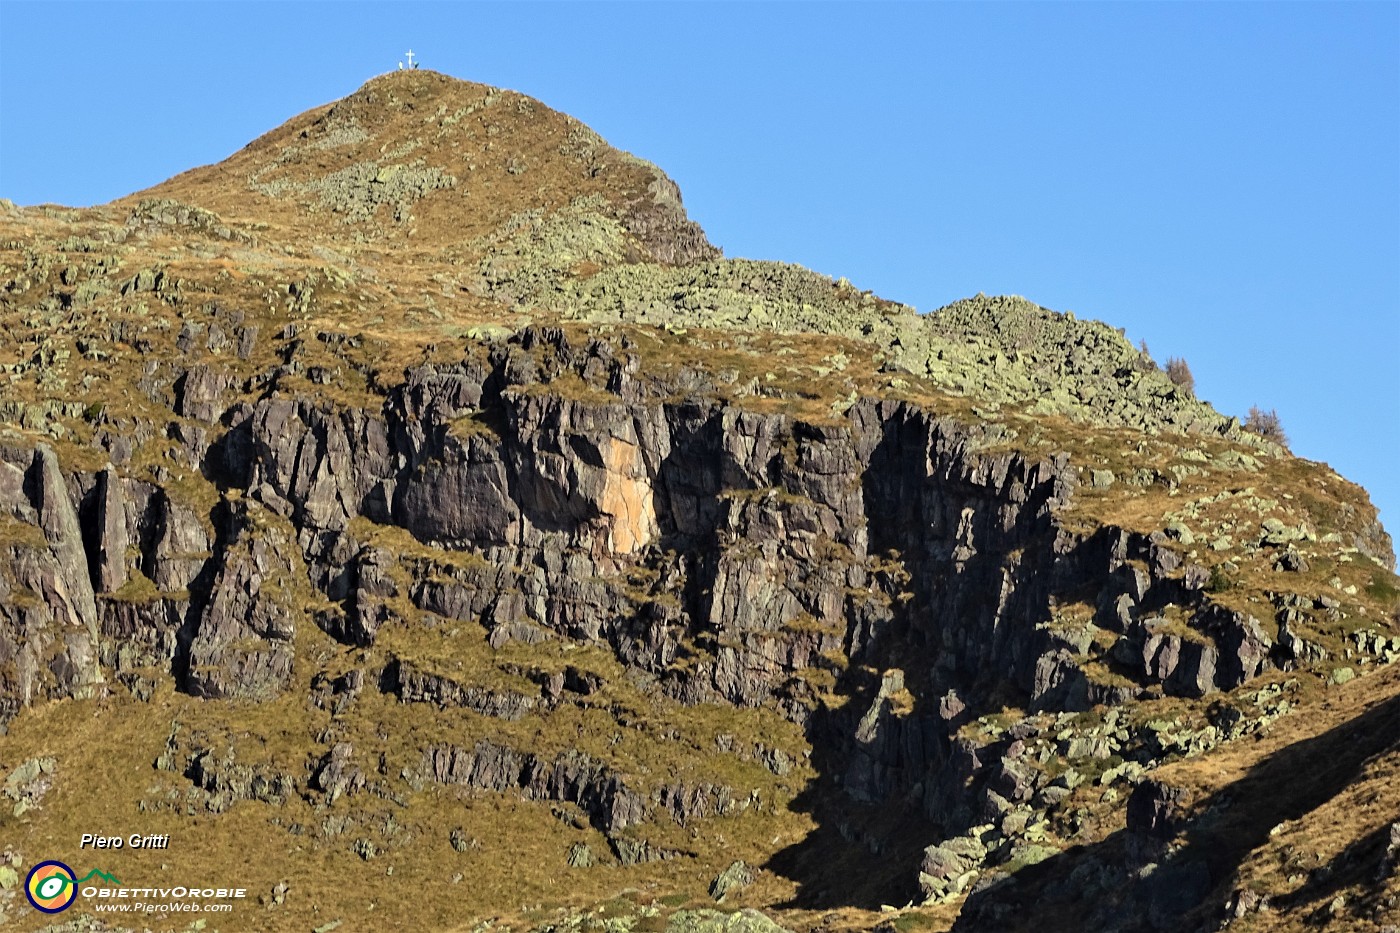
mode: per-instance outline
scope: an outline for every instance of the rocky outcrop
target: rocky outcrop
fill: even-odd
[[[352,795],[364,789],[366,782],[365,774],[352,762],[353,746],[347,742],[339,742],[323,757],[317,765],[311,781],[313,787],[324,792],[324,803],[331,804],[343,796]]]
[[[687,826],[693,821],[719,815],[726,815],[740,810],[740,805],[731,788],[704,782],[692,784],[678,782],[662,786],[653,796],[660,810],[669,814],[678,825]]]
[[[643,163],[655,173],[644,193],[639,193],[624,206],[622,222],[657,262],[679,266],[717,258],[721,252],[710,244],[702,228],[686,216],[679,186],[659,169],[647,163]]]
[[[537,698],[514,691],[504,690],[499,691],[471,685],[464,685],[448,677],[422,669],[408,661],[397,659],[386,668],[385,677],[391,690],[405,703],[426,702],[434,704],[440,708],[459,707],[472,710],[485,716],[507,720],[517,720],[537,706]]]
[[[40,808],[44,798],[53,785],[57,763],[53,757],[29,758],[7,774],[0,790],[7,800],[5,806],[11,806],[14,817],[21,817],[28,811]]]
[[[96,520],[89,523],[96,533],[96,539],[89,548],[92,565],[90,569],[95,592],[108,593],[121,589],[128,580],[126,553],[130,543],[126,514],[124,483],[111,466],[99,473],[95,492]]]
[[[43,452],[8,470],[12,521],[37,530],[10,566],[51,576],[53,598],[2,610],[65,620],[67,662],[20,664],[32,695],[83,695],[108,670],[139,695],[164,671],[196,696],[269,700],[293,683],[298,627],[313,623],[342,643],[371,652],[388,633],[481,625],[487,646],[583,646],[607,653],[648,691],[684,702],[774,708],[806,729],[828,782],[820,796],[834,808],[900,806],[930,827],[923,896],[956,897],[985,870],[1048,852],[1042,822],[1089,773],[1108,786],[1141,778],[1156,757],[1208,745],[1164,729],[1140,736],[1055,718],[1131,702],[1157,692],[1191,698],[1233,689],[1310,649],[1288,628],[1322,608],[1285,606],[1266,621],[1214,602],[1205,568],[1187,556],[1181,534],[1067,530],[1057,518],[1080,490],[1068,455],[1015,453],[1001,428],[933,414],[913,403],[859,398],[840,417],[811,421],[713,398],[695,373],[647,374],[627,337],[577,342],[559,328],[530,327],[455,365],[412,368],[378,407],[341,408],[277,394],[227,407],[225,379],[193,368],[174,384],[187,419],[229,425],[213,444],[191,447],[224,499],[207,517],[166,488],[107,469],[67,481]],[[578,753],[542,754],[487,738],[466,749],[444,736],[424,753],[421,770],[438,782],[577,805],[630,859],[658,858],[673,850],[619,833],[656,819],[683,825],[746,808],[723,782],[660,775],[645,793],[621,778],[613,763]],[[539,694],[396,651],[378,661],[380,688],[403,701],[509,722],[596,702],[600,679],[579,666],[527,671]],[[364,788],[366,777],[337,744],[312,770],[308,788],[331,801]],[[361,685],[314,680],[315,705],[343,716]],[[1026,713],[1013,733],[967,733],[1010,702]],[[1049,775],[1029,748],[1074,762],[1064,775]],[[778,775],[794,758],[771,748],[767,767]],[[850,700],[832,709],[820,698],[833,692]]]
[[[279,807],[295,794],[297,784],[291,776],[264,764],[243,764],[238,761],[233,749],[229,746],[222,754],[213,749],[199,749],[190,758],[182,773],[204,793],[204,807],[213,812],[221,812],[239,800],[256,800]]]
[[[101,659],[103,666],[120,675],[145,668],[168,674],[172,673],[172,665],[179,649],[179,638],[190,604],[188,599],[157,598],[153,599],[130,599],[104,598],[100,601],[101,613]]]
[[[747,887],[753,883],[754,879],[753,872],[744,861],[735,861],[720,873],[711,884],[709,890],[710,895],[718,902],[723,903],[728,895]]]
[[[568,751],[551,760],[483,740],[469,750],[453,745],[435,745],[424,751],[423,768],[437,783],[461,785],[489,791],[519,791],[526,799],[559,801],[576,804],[586,813],[590,822],[602,832],[612,835],[642,822],[647,817],[645,800],[601,763],[580,752]]]
[[[399,618],[389,600],[401,594],[392,569],[398,564],[396,558],[383,549],[364,546],[350,560],[344,570],[330,585],[331,594],[344,600],[344,610],[323,613],[317,618],[321,628],[343,642],[363,646],[372,645],[380,627]],[[333,553],[327,556],[333,561],[337,555]],[[349,544],[348,539],[342,539],[342,543]]]
[[[154,514],[148,526],[154,543],[146,551],[147,556],[142,569],[159,591],[176,592],[189,589],[203,570],[212,552],[212,540],[208,531],[192,509],[175,501],[163,492],[155,492],[151,498]]]
[[[195,695],[213,698],[266,699],[279,693],[292,675],[296,619],[304,613],[299,603],[307,575],[286,531],[280,528],[271,514],[252,503],[238,502],[225,505],[221,519],[224,541],[215,558],[216,570],[207,597],[193,622],[184,687]]]
[[[255,759],[234,737],[223,731],[213,734],[200,730],[188,730],[178,721],[172,721],[163,751],[154,761],[155,770],[181,775],[193,785],[186,794],[154,794],[141,801],[141,809],[175,809],[192,816],[196,805],[216,814],[239,802],[249,800],[280,807],[298,792],[298,782],[292,775],[268,761]],[[348,750],[338,757],[333,753],[320,763],[316,773],[326,772],[330,761],[334,764],[329,773],[339,776],[354,773],[348,767]]]
[[[225,467],[235,482],[279,512],[278,502],[291,503],[293,511],[287,516],[304,535],[315,529],[340,530],[365,510],[366,500],[390,472],[387,427],[383,420],[370,413],[354,409],[339,409],[305,400],[268,399],[234,416],[238,423],[225,448]]]
[[[1127,825],[1129,830],[1160,839],[1168,839],[1177,833],[1183,824],[1182,806],[1186,797],[1184,790],[1164,784],[1155,780],[1147,780],[1138,786],[1129,798],[1126,813]]]
[[[98,612],[75,504],[53,450],[43,444],[32,450],[0,450],[0,579],[0,711],[11,716],[18,708],[45,697],[92,696],[101,690],[105,679],[99,664]]]
[[[758,910],[749,908],[733,913],[704,909],[678,911],[670,917],[666,927],[666,933],[791,933],[788,929],[780,925]]]

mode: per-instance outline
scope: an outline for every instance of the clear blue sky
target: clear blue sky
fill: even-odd
[[[225,156],[296,113],[349,93],[374,74],[394,68],[411,46],[428,68],[525,92],[582,119],[615,144],[658,163],[681,184],[690,211],[728,255],[793,261],[927,310],[978,291],[1014,294],[1123,327],[1158,358],[1186,357],[1202,397],[1241,417],[1252,404],[1277,410],[1299,456],[1322,460],[1369,488],[1391,525],[1400,528],[1400,3],[940,4],[225,4],[27,3],[0,0],[0,194],[21,203],[89,204],[108,200]]]

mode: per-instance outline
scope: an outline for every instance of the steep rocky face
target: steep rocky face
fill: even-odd
[[[987,819],[1014,845],[1063,798],[1023,749],[1047,742],[1071,762],[1131,750],[1140,771],[1161,749],[1135,736],[1108,742],[1066,727],[1064,717],[1157,696],[1201,697],[1241,686],[1268,669],[1297,662],[1277,624],[1213,601],[1206,571],[1167,536],[1107,528],[1076,534],[1059,521],[1080,484],[1068,453],[1037,459],[991,448],[999,435],[901,402],[863,400],[823,425],[674,397],[672,385],[638,378],[637,358],[609,340],[576,346],[562,330],[530,329],[493,347],[482,362],[416,370],[374,412],[269,396],[208,415],[229,428],[200,466],[234,496],[211,513],[212,534],[158,491],[125,488],[111,468],[72,478],[91,503],[86,536],[52,451],[39,448],[26,474],[11,465],[14,516],[44,535],[52,582],[37,607],[54,633],[72,631],[42,693],[35,661],[27,661],[13,698],[22,705],[45,695],[85,696],[103,682],[99,656],[119,671],[137,664],[166,671],[185,691],[207,698],[273,699],[291,685],[297,632],[314,603],[317,626],[344,644],[371,647],[385,630],[423,627],[422,617],[481,626],[491,647],[552,641],[605,647],[622,666],[648,678],[647,690],[692,704],[773,706],[809,730],[829,764],[830,802],[883,808],[918,792],[923,819],[951,838]],[[592,758],[551,760],[483,740],[472,752],[452,743],[424,747],[422,768],[437,782],[578,804],[609,837],[644,821],[652,807]],[[568,700],[565,674],[536,678],[535,690],[494,690],[387,657],[379,687],[405,703],[433,703],[511,722]],[[934,854],[904,868],[906,886],[921,870],[925,897],[946,892],[937,879],[974,873],[995,855],[985,847],[956,857]],[[455,562],[395,553],[359,536],[374,525],[401,527],[432,551],[469,557]],[[1013,703],[1028,712],[1009,739],[972,740],[964,727]],[[149,577],[152,591],[102,601],[100,634],[93,592],[111,593],[114,582]],[[1089,610],[1077,629],[1057,624],[1057,611],[1071,601]],[[547,391],[572,374],[569,392]],[[851,699],[832,710],[828,695]]]
[[[8,456],[0,465],[0,489],[10,538],[5,579],[0,584],[6,635],[0,653],[5,673],[4,707],[11,716],[18,707],[46,698],[95,695],[104,679],[98,660],[97,606],[82,544],[80,525],[54,450],[41,446],[31,451],[4,451]]]
[[[1012,299],[971,299],[924,317],[795,267],[719,260],[663,175],[520,96],[416,74],[387,76],[266,136],[222,166],[194,171],[160,188],[201,206],[147,198],[87,217],[19,212],[52,246],[7,246],[6,315],[53,325],[0,343],[11,379],[0,459],[0,719],[20,731],[54,699],[99,700],[132,711],[189,703],[156,741],[154,777],[176,783],[117,790],[141,814],[273,809],[259,839],[320,829],[315,846],[350,863],[474,853],[465,828],[435,837],[435,822],[473,819],[476,836],[515,832],[546,840],[541,872],[569,866],[587,896],[608,897],[602,863],[703,892],[811,908],[970,904],[964,923],[998,923],[996,884],[1124,827],[1166,846],[1193,824],[1186,795],[1155,773],[1264,734],[1323,688],[1400,657],[1391,546],[1363,495],[1320,465],[1298,461],[1191,397],[1113,330]],[[1188,867],[1184,910],[1207,904],[1225,869]],[[1066,881],[1089,898],[1122,877],[1103,874]],[[390,158],[380,146],[386,133],[417,141]],[[1163,907],[1141,929],[1170,929]]]

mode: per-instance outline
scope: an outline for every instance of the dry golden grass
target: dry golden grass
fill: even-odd
[[[1400,917],[1400,876],[1378,877],[1391,824],[1400,819],[1400,671],[1392,668],[1341,686],[1330,687],[1302,712],[1287,717],[1256,738],[1221,747],[1208,756],[1163,767],[1155,775],[1159,780],[1186,788],[1197,805],[1227,792],[1232,805],[1221,823],[1213,827],[1211,838],[1231,848],[1237,869],[1217,885],[1221,903],[1229,891],[1246,889],[1269,896],[1273,909],[1246,915],[1232,929],[1259,931],[1317,929],[1320,921],[1327,930],[1378,930],[1371,917]],[[1338,895],[1344,902],[1335,916],[1328,908]]]
[[[219,928],[283,930],[312,927],[340,917],[350,924],[446,930],[485,916],[519,913],[542,919],[554,907],[584,908],[634,890],[642,903],[666,897],[688,901],[734,858],[762,865],[768,845],[800,841],[811,825],[781,806],[806,780],[801,767],[781,782],[759,765],[714,753],[715,737],[722,732],[780,747],[796,741],[793,726],[764,711],[713,707],[660,707],[611,678],[593,707],[570,707],[510,724],[471,713],[400,703],[369,686],[351,711],[336,717],[308,705],[309,664],[297,684],[272,703],[203,702],[162,688],[149,704],[125,698],[46,704],[17,719],[0,746],[0,765],[7,769],[44,753],[58,757],[57,780],[39,810],[18,819],[0,815],[0,835],[30,863],[58,857],[82,872],[101,867],[131,886],[173,881],[243,885],[251,894]],[[576,829],[553,815],[549,804],[523,802],[518,796],[431,785],[412,794],[399,776],[429,744],[448,741],[468,747],[484,737],[545,756],[575,747],[607,762],[633,786],[646,790],[668,779],[728,781],[741,799],[753,788],[777,811],[708,818],[688,829],[662,821],[643,830],[651,842],[696,856],[629,868],[568,869],[564,860],[570,844],[584,842],[606,859],[608,842],[593,828]],[[185,801],[191,782],[177,774],[153,769],[173,722],[183,737],[205,736],[218,755],[231,745],[241,764],[262,764],[304,782],[327,732],[355,745],[355,762],[390,791],[391,799],[360,793],[325,809],[297,796],[280,806],[241,800],[222,813],[204,812],[196,796],[195,814],[140,808],[172,797]],[[171,848],[164,852],[79,852],[76,841],[81,833],[171,833]],[[314,667],[333,671],[363,664],[364,653],[328,645],[322,635],[298,636],[303,655],[330,654]],[[771,903],[792,897],[791,883],[767,873],[738,903]],[[434,645],[454,662],[476,671],[491,663],[461,642]],[[350,816],[355,826],[335,839],[320,836],[322,822],[334,815]],[[272,908],[256,902],[283,880],[292,886],[286,905]],[[449,832],[458,827],[481,844],[460,854],[449,845]],[[615,669],[611,656],[571,652],[569,662]],[[350,850],[357,839],[370,839],[383,851],[367,862]],[[629,707],[630,726],[618,732],[618,706]],[[382,829],[390,816],[403,834],[386,837]],[[152,922],[154,930],[184,927],[181,922]],[[387,765],[383,776],[374,765],[382,754]],[[19,929],[35,928],[21,912]],[[186,738],[186,750],[203,744]]]

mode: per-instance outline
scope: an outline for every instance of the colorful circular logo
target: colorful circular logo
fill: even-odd
[[[61,861],[49,860],[35,865],[27,875],[25,890],[29,903],[39,911],[51,914],[61,912],[70,906],[77,897],[77,886],[74,871]]]

